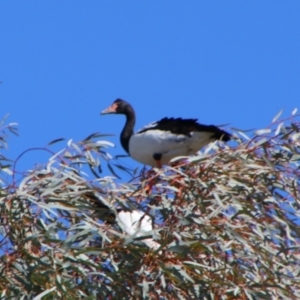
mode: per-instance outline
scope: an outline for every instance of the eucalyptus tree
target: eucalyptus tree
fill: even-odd
[[[79,142],[56,140],[40,151],[48,151],[49,161],[18,176],[16,166],[22,155],[16,160],[11,162],[1,154],[1,185],[0,208],[1,213],[0,288],[0,299],[300,299],[299,213],[300,197],[299,183],[300,133],[299,115],[294,110],[290,118],[279,120],[279,113],[267,128],[251,132],[231,129],[235,140],[227,145],[217,142],[211,144],[195,156],[177,159],[172,164],[159,169],[130,170],[122,164],[122,160],[113,158],[110,154],[110,143],[108,137],[94,134]],[[15,124],[2,123],[1,148],[5,147],[9,131],[16,132]],[[51,149],[53,143],[66,144],[55,154]]]

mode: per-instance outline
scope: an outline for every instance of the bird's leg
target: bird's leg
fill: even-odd
[[[160,169],[161,167],[162,169],[162,164],[160,160],[157,160],[156,163],[156,167]]]
[[[155,153],[154,155],[153,153],[153,157],[155,161],[156,165],[157,168],[161,168],[162,166],[161,160],[162,156],[163,155],[159,153]]]
[[[147,177],[149,178],[147,183],[145,187],[145,191],[147,194],[151,192],[153,186],[156,184],[158,175],[157,176],[157,172],[154,172],[156,171],[152,169],[148,172]],[[156,168],[159,168],[159,170],[162,166],[161,160],[162,154],[157,154],[157,153],[153,155],[153,157],[155,161]]]

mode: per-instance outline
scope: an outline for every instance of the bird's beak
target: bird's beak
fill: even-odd
[[[112,113],[110,109],[110,107],[107,108],[100,112],[101,115],[103,115]]]
[[[113,104],[107,108],[100,112],[102,113],[99,114],[103,115],[108,114],[112,114],[116,113],[116,110],[117,106],[115,103]]]

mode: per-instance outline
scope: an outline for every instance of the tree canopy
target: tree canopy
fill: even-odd
[[[300,131],[299,117],[295,110],[290,118],[279,120],[279,113],[266,129],[247,132],[232,128],[234,141],[228,145],[217,142],[211,144],[195,156],[180,159],[161,169],[130,170],[109,154],[111,144],[104,135],[94,134],[79,142],[68,141],[61,151],[52,153],[51,143],[65,143],[59,139],[50,143],[44,150],[49,152],[49,160],[44,164],[29,170],[20,177],[16,172],[16,163],[1,155],[0,238],[0,299],[219,299],[300,299],[300,243],[299,217],[300,191],[299,187]],[[9,132],[16,132],[15,124],[2,123],[1,148],[5,148]],[[131,212],[137,216],[132,227],[127,227],[122,218]],[[132,177],[127,183],[121,179],[124,173]],[[108,165],[107,174],[101,173],[101,167]]]

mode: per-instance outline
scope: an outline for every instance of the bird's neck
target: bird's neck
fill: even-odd
[[[122,146],[127,153],[129,153],[129,141],[134,132],[135,120],[135,114],[133,110],[131,109],[129,109],[125,114],[126,118],[126,122],[124,127],[121,133],[120,137],[120,141]]]

